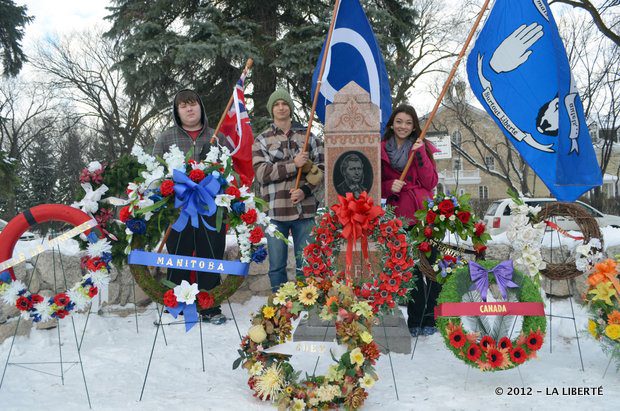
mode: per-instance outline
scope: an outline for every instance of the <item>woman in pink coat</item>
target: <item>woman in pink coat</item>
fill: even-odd
[[[395,207],[395,212],[397,216],[405,218],[411,225],[415,223],[415,212],[424,207],[424,201],[433,197],[433,191],[439,181],[433,154],[437,150],[429,141],[417,139],[421,131],[417,115],[413,107],[409,105],[400,105],[393,112],[386,125],[386,129],[381,146],[382,172],[382,197],[387,200],[387,204]],[[440,287],[437,283],[425,279],[422,274],[417,272],[417,289],[412,292],[413,301],[408,304],[408,325],[412,335],[431,335],[436,331],[433,313]],[[399,178],[411,154],[413,161],[403,182]]]

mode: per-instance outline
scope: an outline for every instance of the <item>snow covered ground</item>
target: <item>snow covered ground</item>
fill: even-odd
[[[364,409],[421,410],[553,409],[592,410],[614,409],[620,400],[620,375],[612,364],[604,380],[603,375],[608,359],[599,346],[585,331],[587,316],[580,306],[576,305],[577,323],[585,370],[582,372],[572,320],[553,318],[552,354],[548,334],[538,359],[532,360],[515,370],[493,373],[482,373],[463,364],[445,347],[438,334],[420,338],[413,360],[407,355],[393,354],[392,359],[399,397],[397,401],[388,356],[383,354],[377,365],[380,380],[371,390]],[[239,337],[232,321],[223,326],[207,325],[202,326],[206,372],[202,372],[199,326],[186,333],[180,325],[166,326],[167,347],[160,332],[142,402],[138,401],[156,328],[152,325],[156,312],[153,305],[138,316],[139,330],[137,334],[134,316],[90,315],[81,352],[93,410],[253,410],[272,409],[272,405],[253,398],[247,384],[246,370],[232,370],[231,366],[236,357]],[[89,409],[79,366],[66,365],[64,387],[60,378],[27,370],[16,365],[9,365],[0,394],[0,410],[30,410],[34,407],[59,408],[64,411]],[[17,337],[10,362],[59,361],[58,330],[47,330],[34,330],[29,338]],[[77,361],[77,351],[70,318],[61,322],[62,355],[64,361]],[[264,298],[254,297],[248,303],[231,305],[243,334],[247,331],[250,315],[264,303]],[[602,396],[562,395],[573,387],[602,387]],[[316,357],[294,357],[293,366],[311,373]],[[571,310],[568,300],[554,301],[554,314],[569,315]],[[0,347],[0,365],[4,366],[11,342],[9,338]],[[59,375],[59,367],[56,363],[36,367],[48,373]],[[510,388],[522,388],[532,395],[507,395]],[[75,316],[79,335],[86,319],[83,313]],[[322,373],[329,360],[323,357],[317,371]],[[230,308],[226,305],[223,310],[231,318]]]

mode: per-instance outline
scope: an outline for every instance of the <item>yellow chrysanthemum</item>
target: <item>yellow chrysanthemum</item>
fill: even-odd
[[[344,370],[340,370],[337,365],[330,365],[325,376],[326,380],[329,381],[340,381],[344,376]]]
[[[367,344],[373,341],[373,337],[372,334],[367,331],[363,331],[360,335],[361,340],[366,344]]]
[[[305,410],[306,406],[305,401],[302,399],[297,399],[297,398],[293,400],[293,404],[291,408],[294,411],[301,411]]]
[[[252,366],[250,369],[250,374],[254,376],[260,375],[262,372],[264,368],[263,364],[259,361],[252,365]]]
[[[612,325],[607,325],[605,329],[605,333],[610,339],[615,340],[620,340],[620,325],[614,324]]]
[[[283,284],[278,291],[278,294],[284,297],[289,296],[293,296],[297,294],[297,286],[295,282],[290,281]],[[303,283],[300,284],[303,286]]]
[[[278,363],[266,369],[262,375],[257,377],[255,388],[258,396],[263,400],[265,400],[269,398],[274,399],[281,390],[284,382],[283,372]]]
[[[351,351],[349,355],[351,364],[357,364],[358,366],[362,366],[364,362],[364,356],[360,348],[356,348]]]
[[[264,318],[269,319],[270,319],[274,317],[276,311],[274,307],[270,306],[265,306],[262,311]]]
[[[597,284],[595,288],[589,291],[588,294],[593,294],[592,301],[600,300],[604,302],[608,305],[613,305],[611,298],[616,295],[615,287],[609,282],[602,282]]]
[[[359,380],[360,386],[365,389],[369,389],[373,387],[376,381],[375,380],[371,375],[365,373],[364,377]]]
[[[313,305],[316,301],[318,297],[318,289],[312,285],[308,285],[300,290],[298,297],[300,302],[306,306]]]
[[[597,325],[595,321],[591,319],[588,322],[588,330],[590,333],[594,338],[598,338],[597,327]]]

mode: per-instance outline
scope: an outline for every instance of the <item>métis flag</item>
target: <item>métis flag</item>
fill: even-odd
[[[559,201],[574,201],[587,191],[602,184],[602,178],[584,115],[582,103],[570,70],[568,59],[555,22],[546,0],[497,0],[468,58],[467,69],[470,84],[474,93],[511,143]]]
[[[333,101],[336,92],[353,80],[370,94],[371,101],[381,109],[381,129],[382,133],[391,113],[391,98],[389,81],[384,61],[379,47],[371,27],[362,7],[358,0],[341,0],[336,15],[336,19],[330,45],[324,44],[313,75],[312,84],[312,96],[315,91],[323,55],[326,49],[329,49],[316,110],[319,119],[325,124],[325,107]]]
[[[252,147],[254,140],[253,134],[245,102],[244,93],[244,85],[246,74],[244,73],[238,81],[235,87],[233,94],[234,101],[221,126],[220,131],[232,144],[235,148],[232,152],[233,166],[234,170],[239,174],[242,184],[251,187],[254,176],[254,171],[252,163]]]

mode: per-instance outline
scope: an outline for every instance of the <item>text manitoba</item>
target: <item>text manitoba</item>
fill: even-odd
[[[170,267],[193,268],[204,269],[212,271],[219,271],[224,272],[224,264],[220,262],[216,264],[215,262],[211,261],[207,262],[189,258],[157,257],[157,265]]]

